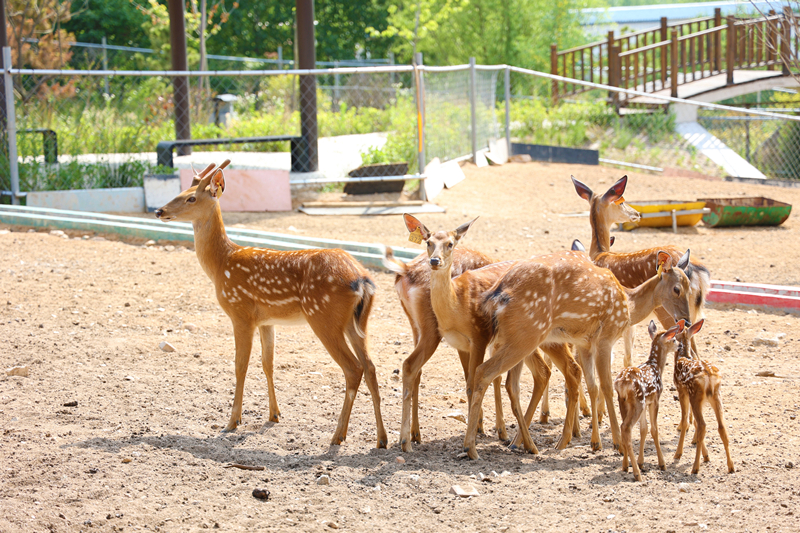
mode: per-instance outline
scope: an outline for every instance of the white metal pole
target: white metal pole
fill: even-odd
[[[420,68],[423,64],[423,57],[421,52],[417,52],[415,59],[415,76],[417,103],[418,159],[418,174],[425,174],[426,155],[425,152],[425,136],[424,132],[425,124],[425,108],[424,103],[425,99],[424,80],[423,72]],[[419,195],[421,200],[426,201],[425,181],[421,179],[419,187]]]
[[[11,48],[7,46],[3,48],[3,64],[5,65],[4,78],[4,83],[7,115],[6,118],[8,149],[9,168],[12,194],[12,203],[19,206],[20,200],[19,174],[16,135],[16,123],[14,101],[13,81],[10,71],[12,67]]]
[[[107,45],[107,40],[105,36],[103,36],[101,41],[102,45],[102,54],[103,70],[108,70]],[[105,94],[110,94],[108,77],[106,75],[104,78],[104,88]]]
[[[471,129],[470,127],[471,147],[474,164],[477,161],[477,143],[476,120],[476,71],[475,69],[476,61],[475,57],[470,57],[469,62],[469,86],[470,108]]]
[[[510,158],[511,153],[510,132],[510,70],[507,66],[504,71],[504,87],[505,95],[504,93],[505,103],[505,133],[507,154]]]

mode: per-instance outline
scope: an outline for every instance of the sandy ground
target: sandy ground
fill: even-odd
[[[708,309],[706,328],[697,336],[703,354],[725,374],[722,392],[736,473],[726,474],[723,449],[708,408],[710,460],[695,477],[690,472],[695,447],[688,446],[681,461],[673,462],[680,408],[668,388],[662,397],[659,426],[668,469],[659,472],[652,443],[647,444],[643,484],[621,472],[621,457],[612,450],[610,428],[602,424],[603,452],[591,453],[589,420],[581,419],[582,436],[563,451],[552,450],[564,419],[562,377],[553,371],[550,424],[533,423],[532,434],[542,453],[537,457],[507,450],[492,434],[479,438],[480,462],[457,459],[466,425],[446,414],[466,410],[463,378],[455,352],[444,344],[423,371],[420,414],[423,443],[407,454],[399,450],[400,386],[394,374],[412,348],[410,329],[394,293],[392,275],[372,272],[380,290],[370,326],[372,359],[376,362],[390,449],[374,449],[376,424],[364,385],[355,401],[347,441],[341,448],[328,446],[345,393],[342,373],[308,328],[278,328],[275,364],[278,401],[284,418],[277,424],[267,422],[268,402],[266,383],[255,347],[245,391],[243,425],[233,434],[220,434],[229,417],[233,393],[233,338],[229,321],[215,302],[211,286],[190,248],[118,242],[80,234],[64,237],[6,227],[0,234],[0,361],[1,367],[28,366],[29,377],[0,375],[0,531],[194,531],[213,527],[225,531],[277,530],[426,531],[797,531],[800,495],[799,385],[800,317],[734,309]],[[615,169],[564,165],[514,164],[498,168],[465,168],[469,179],[436,199],[448,213],[423,217],[431,228],[450,228],[480,214],[467,239],[469,245],[509,259],[563,248],[575,237],[589,242],[588,219],[558,217],[587,208],[568,182],[570,173],[601,191],[623,174]],[[800,224],[795,214],[782,227],[716,230],[700,226],[679,231],[647,230],[615,234],[620,252],[672,242],[687,247],[709,266],[715,279],[800,285]],[[226,215],[227,223],[286,232],[409,246],[400,217],[315,218],[296,213]],[[762,195],[800,204],[800,191],[707,180],[630,174],[628,200]],[[481,495],[464,500],[448,493],[452,485],[473,485]],[[785,334],[778,347],[752,346],[754,337]],[[646,350],[644,329],[638,328],[635,362],[640,363]],[[266,467],[260,472],[224,467],[232,462]],[[271,491],[267,502],[251,496],[256,487]],[[174,344],[174,354],[159,350],[160,341]],[[493,409],[487,401],[487,428],[493,423]],[[330,485],[316,484],[321,474],[329,476]],[[757,377],[765,369],[783,377]],[[523,390],[531,389],[530,375],[524,375]],[[514,421],[506,400],[506,423]],[[671,385],[672,362],[664,373]]]

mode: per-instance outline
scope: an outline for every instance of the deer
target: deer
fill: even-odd
[[[195,251],[201,267],[213,283],[218,303],[232,322],[235,341],[235,391],[231,416],[223,432],[233,432],[241,422],[244,386],[255,330],[259,331],[262,349],[262,367],[267,379],[269,396],[269,421],[279,423],[280,415],[273,383],[273,361],[275,341],[275,326],[292,325],[308,325],[344,373],[346,385],[344,403],[330,445],[340,445],[346,438],[351,410],[363,375],[372,399],[377,429],[377,448],[387,447],[387,437],[380,410],[380,397],[375,367],[369,356],[367,330],[369,316],[374,302],[375,283],[362,265],[343,249],[324,249],[281,251],[240,246],[232,242],[226,234],[219,203],[226,186],[223,170],[231,161],[227,160],[217,167],[212,164],[195,176],[191,186],[154,213],[161,221],[187,221],[193,224]]]
[[[429,287],[430,303],[438,328],[438,335],[459,351],[467,383],[467,395],[471,398],[473,369],[484,360],[490,326],[480,308],[480,295],[510,268],[514,265],[514,261],[489,264],[478,269],[468,270],[453,278],[452,273],[458,244],[475,221],[470,221],[449,232],[444,231],[432,232],[421,222],[410,214],[404,214],[404,221],[410,233],[418,235],[426,244],[426,254],[430,268],[430,283]],[[580,370],[567,346],[556,344],[545,344],[542,348],[565,376],[570,401],[563,434],[557,446],[561,450],[568,444],[573,433],[580,429],[572,425],[577,401],[577,388],[581,378]],[[539,351],[535,349],[523,360],[534,376],[534,390],[526,415],[529,424],[549,379],[550,372]],[[404,402],[410,401],[406,392],[406,384],[418,383],[420,370],[424,362],[420,356],[404,368]],[[498,433],[505,432],[499,390],[501,377],[497,375],[494,380]],[[401,446],[409,433],[407,411],[404,407],[403,426],[401,433]],[[518,396],[520,365],[515,379],[507,378],[505,388],[516,387]],[[482,408],[478,413],[477,429],[482,426]],[[399,266],[395,266],[396,270],[400,275]]]
[[[610,251],[611,241],[609,230],[614,223],[637,222],[640,218],[640,214],[626,203],[623,196],[627,183],[627,176],[623,176],[602,195],[595,195],[588,186],[571,176],[572,181],[578,195],[591,204],[589,213],[592,236],[589,255],[594,263],[611,270],[623,286],[633,288],[646,281],[654,268],[659,251],[664,251],[670,254],[679,267],[684,270],[690,281],[690,324],[703,317],[703,306],[710,288],[710,270],[697,260],[682,262],[680,249],[674,246],[661,246],[629,253],[615,253]],[[670,328],[676,322],[664,308],[657,308],[654,313],[664,328]],[[624,367],[630,367],[633,342],[633,328],[625,337]]]
[[[651,348],[648,360],[637,367],[626,367],[617,376],[614,382],[614,389],[617,393],[621,417],[621,443],[620,450],[623,456],[622,470],[627,473],[629,458],[636,481],[642,481],[641,469],[644,465],[644,451],[647,429],[647,415],[649,411],[651,426],[651,433],[657,453],[659,469],[665,470],[665,463],[660,444],[657,421],[660,399],[663,388],[662,378],[668,355],[676,350],[676,335],[683,331],[685,323],[682,319],[674,326],[665,331],[658,331],[655,322],[651,320],[648,329],[651,339]],[[638,420],[640,428],[639,452],[638,461],[635,460],[631,438],[631,430]]]
[[[682,457],[685,436],[689,426],[689,413],[693,414],[695,423],[696,455],[691,474],[699,474],[701,453],[705,462],[709,462],[709,455],[705,443],[706,425],[703,413],[703,407],[706,402],[710,403],[716,417],[719,433],[726,453],[728,473],[735,473],[735,468],[731,457],[727,429],[724,422],[723,408],[720,393],[722,378],[718,368],[699,358],[692,350],[691,340],[701,329],[704,323],[703,318],[683,332],[678,339],[678,347],[675,354],[673,381],[678,393],[681,410],[681,421],[678,428],[680,433],[674,460],[678,461]]]
[[[662,306],[677,318],[689,318],[689,281],[682,269],[674,268],[671,255],[666,252],[659,253],[656,274],[634,290],[622,286],[610,270],[597,266],[583,252],[565,251],[518,262],[483,295],[482,310],[490,318],[492,357],[477,367],[472,377],[474,390],[469,405],[468,426],[464,441],[464,450],[470,459],[480,459],[475,444],[478,410],[488,385],[497,376],[512,369],[542,343],[573,343],[589,389],[592,417],[591,447],[595,452],[602,449],[598,420],[598,387],[594,379],[597,372],[608,410],[614,447],[619,448],[620,431],[613,404],[610,364],[612,346],[632,323],[641,321],[657,307]],[[529,452],[535,449],[520,408],[515,388],[507,384],[512,410],[518,419],[522,447]]]

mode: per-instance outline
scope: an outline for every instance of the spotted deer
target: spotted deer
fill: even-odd
[[[481,310],[481,294],[514,265],[513,261],[490,264],[478,269],[464,271],[458,276],[452,276],[457,245],[471,226],[474,220],[467,223],[450,232],[441,231],[433,233],[413,216],[406,214],[404,218],[407,228],[412,234],[416,233],[427,246],[426,254],[430,268],[429,286],[430,304],[440,336],[459,351],[467,382],[467,396],[472,397],[472,378],[475,367],[483,361],[490,335],[491,325]],[[577,403],[577,385],[580,381],[580,370],[567,346],[555,344],[546,344],[541,347],[564,374],[571,400]],[[532,372],[534,379],[534,390],[526,415],[529,424],[542,393],[546,388],[550,373],[539,351],[534,349],[523,360]],[[408,438],[410,432],[406,405],[410,402],[408,387],[418,382],[421,366],[425,362],[419,357],[404,366],[404,406],[403,425],[401,429],[401,446],[409,445]],[[498,435],[506,435],[499,390],[501,378],[498,374],[494,380]],[[573,429],[571,424],[565,424],[564,434],[558,446],[562,448],[568,444]],[[519,387],[518,373],[516,379],[507,378],[506,387]],[[482,427],[482,409],[478,408],[476,429]],[[399,265],[394,270],[402,275]],[[521,372],[522,364],[514,371]],[[430,322],[423,327],[432,327]]]
[[[710,272],[704,265],[696,260],[682,260],[682,252],[676,246],[662,246],[629,253],[616,253],[610,251],[611,243],[609,230],[614,223],[637,222],[640,218],[639,213],[625,203],[623,195],[627,184],[627,176],[623,176],[602,195],[595,195],[589,187],[572,176],[572,181],[578,195],[590,204],[590,223],[592,231],[592,238],[589,254],[594,263],[611,270],[623,286],[633,288],[646,281],[655,268],[658,252],[664,251],[670,254],[675,264],[685,271],[690,281],[690,318],[693,323],[703,316],[703,306],[710,287]],[[631,355],[633,343],[633,328],[625,337],[624,367],[631,366]],[[665,309],[657,307],[655,314],[664,328],[668,328],[676,323]]]
[[[657,421],[660,398],[663,390],[662,376],[668,355],[676,349],[675,335],[684,330],[684,320],[679,320],[677,324],[665,331],[658,332],[655,322],[651,320],[648,329],[651,339],[651,349],[647,361],[637,367],[626,367],[619,373],[614,382],[614,388],[617,394],[621,417],[621,443],[620,450],[623,456],[622,470],[627,473],[629,459],[636,481],[642,481],[641,470],[644,464],[644,452],[647,429],[647,415],[649,411],[651,426],[651,433],[657,453],[659,468],[665,471],[665,463],[660,444]],[[631,438],[632,428],[638,421],[640,428],[640,435],[638,463],[635,459]]]
[[[598,388],[594,378],[597,371],[608,410],[614,446],[619,447],[620,431],[613,404],[610,363],[612,346],[632,323],[640,321],[658,306],[663,306],[674,316],[685,319],[689,313],[688,291],[690,282],[682,270],[673,267],[672,257],[666,252],[659,253],[657,270],[654,276],[635,289],[624,288],[610,271],[593,264],[583,252],[566,251],[518,262],[484,294],[482,308],[491,321],[493,354],[491,358],[477,367],[473,376],[473,389],[464,448],[470,458],[479,459],[476,446],[477,413],[488,385],[497,376],[512,369],[542,343],[573,343],[589,389],[592,417],[592,450],[601,450],[598,421]],[[525,421],[519,417],[519,398],[513,387],[507,386],[514,413],[518,420],[523,448],[529,451],[535,449]],[[572,422],[568,413],[567,422]]]
[[[279,251],[238,246],[226,236],[219,203],[226,186],[223,170],[230,161],[226,161],[218,167],[211,165],[196,176],[191,186],[155,213],[156,217],[166,221],[192,221],[196,254],[203,269],[214,284],[217,300],[232,322],[235,340],[235,368],[236,384],[231,418],[223,431],[233,431],[241,421],[244,384],[255,330],[259,330],[262,348],[262,367],[267,379],[269,396],[269,421],[278,422],[280,416],[273,384],[274,327],[285,325],[308,325],[344,372],[346,383],[345,400],[331,444],[338,445],[345,441],[352,406],[363,374],[372,399],[377,429],[377,447],[385,448],[388,440],[381,416],[379,389],[374,365],[368,355],[367,326],[374,299],[375,285],[368,273],[350,254],[338,249]]]
[[[703,414],[703,407],[706,402],[710,403],[716,417],[719,433],[726,453],[728,473],[735,471],[730,452],[728,434],[724,421],[723,408],[720,395],[721,376],[718,368],[698,358],[696,353],[692,353],[691,339],[703,326],[705,320],[701,319],[683,332],[678,338],[679,342],[675,357],[673,380],[678,393],[681,410],[681,421],[679,425],[680,437],[674,457],[676,461],[682,456],[685,436],[690,423],[688,419],[691,411],[695,418],[696,455],[692,470],[693,475],[699,473],[701,452],[705,462],[709,462],[709,455],[705,443],[706,425]]]

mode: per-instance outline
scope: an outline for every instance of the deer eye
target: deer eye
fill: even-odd
[[[453,244],[454,243],[450,242],[447,244],[447,248],[449,249],[453,248]]]
[[[673,290],[674,290],[674,293],[678,296],[680,296],[681,292],[681,291],[680,287],[675,286]]]
[[[196,197],[192,196],[191,196],[187,198],[186,202],[188,203],[192,203],[196,202]]]

